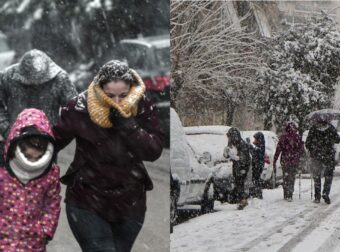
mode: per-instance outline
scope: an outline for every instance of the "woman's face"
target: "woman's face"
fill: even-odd
[[[106,95],[112,99],[117,103],[120,103],[124,97],[125,98],[128,94],[130,89],[130,85],[126,83],[127,82],[120,80],[116,80],[118,81],[111,81],[103,85],[103,90]]]

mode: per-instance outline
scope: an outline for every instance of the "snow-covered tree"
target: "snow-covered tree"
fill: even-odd
[[[172,70],[171,97],[172,106],[180,110],[196,110],[208,104],[216,109],[222,105],[231,117],[227,123],[231,123],[234,108],[246,98],[247,91],[253,83],[256,69],[261,65],[261,58],[258,54],[261,50],[261,44],[255,33],[246,33],[240,25],[241,21],[235,13],[230,14],[230,6],[234,3],[225,1],[179,1],[172,1],[170,6],[171,12],[170,32],[171,36],[171,66]]]
[[[324,12],[320,15],[311,17],[308,23],[291,25],[289,29],[278,34],[274,37],[272,49],[269,52],[269,58],[267,66],[261,70],[258,84],[255,88],[257,106],[265,114],[265,127],[270,129],[272,121],[279,128],[287,121],[293,119],[304,125],[304,117],[311,111],[331,106],[332,98],[334,95],[335,86],[340,73],[340,34],[336,27],[336,23],[328,16]]]

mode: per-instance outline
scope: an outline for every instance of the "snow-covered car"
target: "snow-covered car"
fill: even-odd
[[[241,135],[244,140],[248,139],[249,137],[251,143],[255,142],[254,141],[254,136],[256,132],[262,132],[265,138],[265,146],[266,148],[265,153],[268,158],[269,158],[269,162],[265,162],[265,165],[263,171],[261,175],[261,179],[266,187],[272,188],[276,186],[281,182],[282,182],[283,177],[282,170],[279,160],[277,161],[276,166],[277,167],[276,176],[274,180],[273,164],[274,156],[278,142],[278,137],[275,132],[270,131],[266,131],[262,130],[264,131],[241,131]]]
[[[7,43],[7,39],[6,35],[1,32],[0,33],[0,71],[4,70],[4,69],[12,64],[15,56],[15,51],[11,50],[8,45]]]
[[[223,151],[227,144],[228,140],[226,134],[231,127],[225,126],[213,126],[204,126],[184,127],[186,138],[192,147],[198,160],[204,163],[210,167],[213,173],[214,185],[214,198],[223,202],[225,201],[230,202],[232,201],[232,194],[234,187],[234,182],[232,174],[232,163],[223,156]]]
[[[186,139],[184,131],[180,120],[175,110],[170,108],[171,123],[170,121],[171,129],[171,136],[170,140],[171,146],[170,152],[171,180],[171,225],[176,221],[177,211],[177,207],[196,204],[201,205],[201,209],[202,213],[211,212],[214,207],[214,199],[212,170],[205,164],[198,161],[192,148]]]
[[[213,170],[215,200],[232,202],[233,197],[234,181],[232,175],[232,162],[223,157],[223,152],[228,142],[226,134],[230,128],[229,126],[197,126],[193,127],[184,127],[186,137],[193,148],[196,156],[206,164]],[[260,131],[264,134],[266,143],[266,154],[269,158],[269,165],[267,162],[261,175],[261,179],[265,182],[263,184],[267,187],[272,188],[282,181],[282,170],[278,161],[277,166],[276,180],[273,179],[273,159],[278,141],[277,135],[273,132],[267,131]],[[253,135],[258,131],[241,131],[241,135],[243,139],[250,138],[253,143]],[[249,172],[245,187],[247,191],[252,186],[251,181],[251,172]]]

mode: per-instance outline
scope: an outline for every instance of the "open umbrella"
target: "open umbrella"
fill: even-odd
[[[311,121],[325,121],[340,120],[340,110],[332,109],[321,109],[323,110],[314,111],[308,114],[305,119]]]

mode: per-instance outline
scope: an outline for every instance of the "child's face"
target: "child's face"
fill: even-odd
[[[24,151],[23,152],[24,155],[29,161],[34,162],[38,160],[43,156],[44,152],[35,148],[31,147],[26,147]]]

